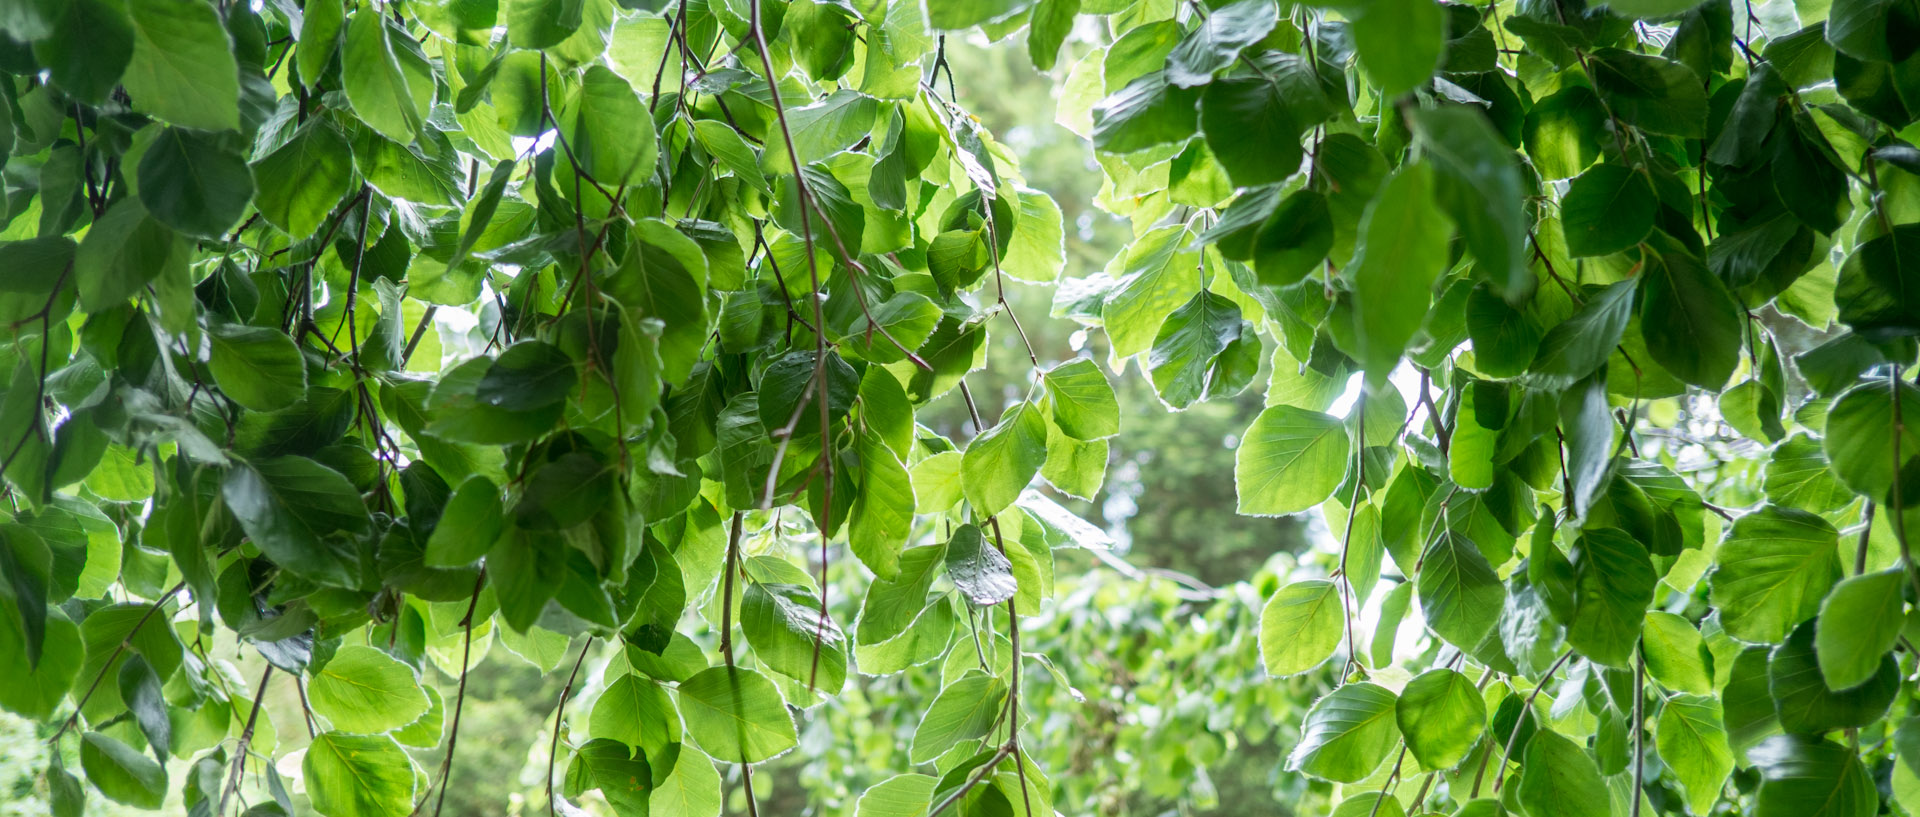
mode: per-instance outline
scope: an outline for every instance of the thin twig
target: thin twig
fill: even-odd
[[[560,733],[566,706],[570,697],[575,679],[594,640],[594,636],[589,635],[583,645],[565,685],[557,707],[546,771],[546,790],[550,817],[554,814],[556,805],[553,781],[553,770],[560,740]]]
[[[1001,745],[994,755],[970,776],[964,784],[927,813],[926,817],[936,817],[954,805],[988,776],[1007,757],[1013,752],[1014,746],[1011,742]]]
[[[725,664],[729,670],[736,668],[731,643],[733,610],[732,605],[735,574],[738,568],[740,540],[742,535],[744,512],[735,510],[731,522],[724,577],[721,615],[722,619],[719,646]],[[757,806],[752,781],[751,764],[742,762],[741,766],[743,782],[750,817],[757,817]]]
[[[1494,792],[1499,792],[1504,782],[1504,775],[1523,723],[1520,719],[1531,716],[1531,707],[1554,673],[1564,664],[1573,657],[1574,653],[1570,651],[1554,663],[1547,671],[1529,695],[1515,723],[1504,748],[1501,767],[1496,773]],[[1480,780],[1480,773],[1476,773],[1475,784],[1470,797],[1478,797]],[[1486,770],[1484,757],[1480,771]]]
[[[134,625],[109,656],[87,689],[76,704],[74,711],[55,734],[47,740],[49,744],[54,743],[75,725],[89,700],[97,690],[108,669],[114,666],[118,658],[131,646],[131,642],[141,629],[165,603],[186,586],[184,579],[164,593],[160,598],[154,601],[147,611]]]
[[[484,566],[479,572],[467,611],[461,622],[464,632],[461,672],[449,734],[447,747],[439,773],[439,791],[434,812],[435,817],[439,817],[443,807],[454,758],[463,707],[465,690],[470,661],[473,621],[479,595],[485,584],[486,572]],[[409,815],[418,813],[426,801],[424,797]]]
[[[261,709],[268,681],[271,677],[274,667],[269,663],[262,674],[247,721],[237,742],[235,755],[228,785],[223,788],[218,810],[215,815],[224,815],[229,798],[238,789],[259,713]]]
[[[1630,805],[1630,817],[1640,817],[1644,783],[1644,742],[1645,738],[1644,719],[1645,677],[1646,673],[1644,645],[1642,641],[1635,646],[1634,700],[1632,710],[1634,743],[1633,772],[1633,782]]]

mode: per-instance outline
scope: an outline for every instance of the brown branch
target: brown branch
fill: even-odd
[[[236,752],[228,784],[223,790],[216,815],[224,815],[229,797],[238,790],[259,713],[262,707],[265,691],[272,674],[274,667],[268,664],[261,677],[248,718],[236,746]]]
[[[722,608],[722,620],[719,647],[726,665],[730,671],[736,668],[731,644],[732,626],[732,597],[744,517],[744,511],[734,511],[731,522],[723,585]],[[752,783],[751,765],[743,762],[741,766],[744,787],[750,816],[757,817],[757,805]]]
[[[1346,525],[1343,534],[1338,570],[1341,582],[1343,615],[1347,650],[1347,667],[1349,671],[1360,666],[1357,657],[1357,644],[1352,619],[1358,615],[1357,590],[1348,571],[1348,559],[1358,504],[1364,480],[1366,388],[1363,384],[1353,410],[1356,421],[1356,440],[1354,461],[1355,473],[1355,484],[1348,503]]]
[[[1496,774],[1494,792],[1498,793],[1503,785],[1505,772],[1521,730],[1522,722],[1518,719],[1531,716],[1531,707],[1554,673],[1563,665],[1573,657],[1574,653],[1570,651],[1552,664],[1529,695],[1511,732],[1504,748],[1501,767]],[[1475,783],[1470,798],[1478,797],[1481,775],[1485,770],[1486,761],[1491,757],[1491,745],[1488,754],[1483,758],[1480,770],[1476,772]]]
[[[436,800],[434,815],[438,817],[442,810],[455,753],[460,724],[470,660],[473,622],[477,601],[485,582],[486,571],[483,566],[478,574],[467,612],[461,621],[464,631],[464,635],[461,670],[447,747],[439,773],[439,793]],[[424,796],[409,815],[417,814],[426,802]]]
[[[594,640],[594,636],[589,635],[582,647],[562,692],[557,708],[546,769],[546,790],[550,817],[555,813],[555,796],[553,782],[553,771],[556,759],[564,713],[580,668]]]
[[[988,776],[1008,756],[1014,751],[1014,745],[1010,742],[1000,746],[994,755],[970,776],[964,784],[927,813],[927,817],[936,817],[954,805]]]

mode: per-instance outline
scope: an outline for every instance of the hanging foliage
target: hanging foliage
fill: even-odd
[[[324,817],[438,814],[458,752],[461,710],[421,674],[464,680],[492,642],[567,682],[547,737],[546,807],[569,814],[588,796],[620,815],[717,815],[724,771],[754,810],[753,768],[793,750],[841,692],[867,676],[937,672],[942,684],[899,733],[907,763],[858,797],[859,815],[1084,813],[1057,793],[1031,744],[1055,736],[1022,688],[1080,657],[1023,652],[1022,620],[1055,609],[1053,550],[1107,544],[1053,497],[1093,497],[1125,420],[1110,375],[1134,363],[1169,410],[1265,387],[1266,405],[1235,442],[1239,512],[1267,517],[1321,509],[1339,538],[1335,569],[1270,589],[1257,616],[1215,615],[1258,632],[1258,659],[1277,677],[1338,664],[1340,685],[1289,712],[1287,770],[1338,785],[1339,814],[1751,814],[1856,817],[1920,808],[1907,605],[1920,587],[1906,529],[1920,517],[1920,388],[1908,381],[1920,332],[1920,41],[1911,4],[1852,0],[1755,11],[1723,0],[1499,3],[1107,0],[469,0],[20,0],[0,12],[0,146],[9,158],[0,254],[0,478],[0,707],[43,723],[55,758],[42,779],[55,814],[80,814],[89,798],[193,812],[267,814],[294,813],[293,788]],[[1106,181],[1095,203],[1133,225],[1131,242],[1099,272],[1067,268],[1061,206],[1022,177],[1019,158],[957,103],[947,37],[1002,41],[1021,31],[1034,66],[1059,75],[1058,122],[1089,140]],[[1008,279],[1055,286],[1053,316],[1103,330],[1106,355],[1057,360],[1032,347],[1006,296]],[[968,386],[993,337],[1025,352],[1024,395],[985,417]],[[920,409],[953,393],[972,416],[957,440],[915,421]],[[301,722],[274,724],[261,705],[276,684],[293,687]],[[307,733],[296,788],[283,778],[278,731]],[[857,601],[830,598],[847,571],[871,578]],[[257,680],[232,673],[234,647],[265,660]],[[1093,48],[1055,69],[1069,37]]]

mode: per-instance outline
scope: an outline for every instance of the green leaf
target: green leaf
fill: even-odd
[[[1290,89],[1270,79],[1235,77],[1215,81],[1206,87],[1200,103],[1200,124],[1207,137],[1207,147],[1236,187],[1253,187],[1283,180],[1300,171],[1303,151],[1300,145],[1301,134],[1310,123],[1299,122],[1285,95]]]
[[[793,133],[793,147],[803,165],[812,164],[851,147],[872,132],[879,107],[875,98],[847,89],[840,89],[816,103],[788,109],[788,129]],[[763,153],[764,168],[770,173],[789,174],[793,172],[791,160],[784,145],[778,143],[779,135],[774,135]]]
[[[1269,407],[1257,417],[1242,436],[1236,455],[1235,479],[1238,513],[1251,516],[1275,516],[1298,513],[1323,502],[1343,480],[1351,447],[1342,421],[1323,413],[1282,405]]]
[[[956,0],[958,1],[927,6],[927,20],[930,27],[940,30],[960,30],[1002,19],[1031,5],[1031,0]]]
[[[413,142],[424,126],[434,94],[432,70],[410,40],[394,33],[378,9],[366,8],[354,13],[347,25],[342,62],[342,81],[349,102],[364,124],[402,146]]]
[[[608,293],[641,316],[659,319],[666,324],[659,341],[663,380],[676,384],[687,380],[709,333],[706,300],[707,265],[697,244],[673,227],[656,219],[642,219],[633,227],[636,238],[618,270],[605,283]]]
[[[566,400],[573,391],[577,381],[573,359],[555,345],[530,339],[510,346],[493,361],[475,387],[475,396],[482,403],[509,411],[529,411],[548,407]]]
[[[169,705],[162,693],[161,680],[144,658],[134,654],[123,662],[118,673],[119,692],[156,759],[163,767],[172,749],[172,727],[168,715]]]
[[[1246,254],[1257,272],[1260,283],[1271,287],[1284,287],[1297,283],[1321,267],[1333,245],[1334,227],[1325,197],[1312,191],[1302,190],[1288,195],[1254,231]],[[1223,256],[1230,250],[1222,246]]]
[[[463,201],[458,181],[457,157],[445,136],[429,128],[415,145],[388,139],[368,127],[353,131],[353,149],[356,166],[374,188],[389,197],[425,205],[453,206]]]
[[[338,533],[362,533],[367,527],[366,509],[353,485],[343,475],[308,458],[287,456],[233,466],[222,483],[223,497],[249,539],[280,567],[313,580],[349,587],[358,586],[360,568],[353,545]]]
[[[211,351],[208,369],[224,394],[243,407],[257,411],[273,411],[293,405],[305,396],[307,383],[305,361],[291,337],[275,329],[230,324],[220,326],[209,332]]]
[[[1188,300],[1201,288],[1197,253],[1184,250],[1192,236],[1184,227],[1168,225],[1153,230],[1140,237],[1113,263],[1120,267],[1120,275],[1102,301],[1100,311],[1115,357],[1129,357],[1147,349],[1166,316]]]
[[[1642,634],[1642,647],[1648,673],[1667,688],[1696,695],[1711,695],[1714,691],[1711,657],[1698,630],[1687,619],[1672,613],[1657,610],[1647,613]]]
[[[568,796],[576,796],[588,790],[598,789],[617,813],[621,815],[648,813],[649,791],[652,787],[652,772],[645,753],[635,753],[633,747],[618,741],[600,738],[589,741],[577,749],[567,772],[566,783]]]
[[[1342,801],[1339,806],[1332,811],[1331,817],[1406,817],[1405,809],[1397,798],[1381,792],[1362,792],[1351,796]]]
[[[1828,465],[1821,441],[1805,433],[1797,433],[1775,447],[1767,462],[1764,486],[1766,497],[1773,504],[1800,508],[1820,515],[1839,509],[1853,501],[1853,495],[1841,484]]]
[[[929,775],[908,773],[893,776],[874,785],[861,794],[855,806],[855,817],[911,817],[924,814],[930,807],[939,779]]]
[[[57,607],[49,609],[46,617],[44,640],[37,663],[31,660],[17,606],[9,605],[0,611],[0,672],[10,681],[0,685],[0,707],[23,717],[42,720],[52,717],[56,709],[65,699],[86,658],[78,627]],[[104,654],[96,667],[96,672],[107,663]]]
[[[1886,654],[1873,657],[1873,671],[1866,682],[1842,691],[1834,691],[1825,683],[1817,654],[1817,622],[1809,621],[1798,626],[1786,641],[1773,649],[1768,668],[1769,685],[1781,727],[1790,734],[1818,734],[1833,730],[1865,727],[1885,716],[1901,686],[1900,672],[1894,657]]]
[[[1611,527],[1585,530],[1570,557],[1575,577],[1575,605],[1570,619],[1562,619],[1568,644],[1592,661],[1616,667],[1628,667],[1658,580],[1646,548],[1623,531]]]
[[[1216,390],[1233,376],[1233,348],[1245,346],[1243,339],[1252,334],[1252,325],[1241,318],[1240,308],[1226,297],[1203,290],[1184,306],[1172,313],[1162,325],[1147,359],[1147,368],[1161,400],[1171,409],[1182,410]],[[1257,357],[1252,366],[1258,367]]]
[[[14,608],[23,640],[26,664],[36,668],[44,652],[47,623],[47,615],[53,555],[45,541],[30,528],[10,524],[0,526],[0,579],[4,579],[4,585],[0,585],[0,599],[4,599]]]
[[[1435,200],[1457,226],[1477,261],[1475,273],[1516,304],[1535,285],[1533,274],[1526,267],[1528,225],[1522,202],[1530,195],[1508,140],[1497,132],[1487,116],[1471,105],[1454,105],[1420,111],[1415,121],[1426,160],[1435,170]]]
[[[1825,520],[1801,510],[1770,505],[1736,520],[1716,555],[1716,567],[1710,575],[1711,599],[1729,636],[1752,643],[1780,643],[1801,622],[1817,614],[1821,601],[1839,577],[1838,534]]]
[[[1913,50],[1911,44],[1903,40],[1895,41],[1896,36],[1904,38],[1904,34],[1895,34],[1895,27],[1901,19],[1895,16],[1896,8],[1906,13],[1899,4],[1885,0],[1837,0],[1831,5],[1825,27],[1825,36],[1828,43],[1841,52],[1858,60],[1890,62],[1903,58]]]
[[[970,670],[945,688],[935,697],[914,731],[909,758],[915,763],[931,762],[962,742],[986,737],[1002,713],[1007,692],[1007,685],[998,677],[977,669]]]
[[[829,695],[837,694],[844,684],[847,670],[846,638],[836,623],[822,614],[820,601],[814,593],[799,585],[750,582],[743,594],[740,611],[741,627],[756,655],[765,666]]]
[[[1737,751],[1750,747],[1766,737],[1781,732],[1772,695],[1768,675],[1770,649],[1758,646],[1751,646],[1743,649],[1736,655],[1722,691],[1722,701],[1730,746]]]
[[[1362,68],[1379,91],[1381,97],[1390,100],[1425,84],[1439,66],[1445,42],[1445,12],[1431,0],[1371,0],[1352,24],[1352,35]]]
[[[1740,359],[1744,313],[1722,282],[1677,242],[1661,236],[1645,262],[1640,303],[1641,328],[1650,354],[1661,366],[1685,382],[1713,391],[1725,385]]]
[[[1105,440],[1081,441],[1067,436],[1049,423],[1047,460],[1041,471],[1042,478],[1060,492],[1068,496],[1089,501],[1098,494],[1105,480],[1110,450],[1109,442]]]
[[[818,359],[813,351],[793,351],[774,361],[763,375],[760,384],[759,419],[770,435],[777,437],[790,427],[796,435],[817,435],[821,432],[817,401],[821,386],[821,368],[824,372],[829,421],[836,421],[847,413],[859,389],[860,375],[840,356],[830,352],[823,365],[815,363]]]
[[[417,773],[403,749],[390,737],[382,735],[352,735],[329,731],[316,736],[306,751],[302,771],[314,812],[328,817],[392,817],[405,814],[411,807]]]
[[[561,118],[562,131],[581,170],[610,190],[622,186],[638,186],[651,177],[656,160],[656,138],[648,109],[625,79],[602,66],[594,65],[587,69],[578,87],[570,97]]]
[[[1390,691],[1371,682],[1347,683],[1313,704],[1301,726],[1301,737],[1289,755],[1286,769],[1334,782],[1355,783],[1365,779],[1386,760],[1400,737],[1395,721],[1397,697]]]
[[[311,0],[303,9],[303,16],[298,38],[298,47],[295,55],[300,78],[310,87],[319,79],[339,47],[340,35],[345,27],[345,3],[341,0]]]
[[[1296,675],[1317,667],[1333,654],[1340,643],[1346,618],[1342,597],[1338,586],[1331,582],[1320,580],[1304,580],[1291,583],[1275,592],[1262,609],[1258,635],[1262,660],[1268,674],[1278,677]]]
[[[1120,409],[1112,385],[1091,358],[1077,358],[1056,366],[1043,375],[1053,419],[1063,433],[1080,440],[1104,439],[1118,434],[1121,428]]]
[[[699,143],[735,176],[765,194],[770,195],[772,191],[760,166],[760,158],[736,132],[722,122],[702,119],[694,123],[695,134]]]
[[[162,130],[148,145],[138,167],[139,196],[154,218],[185,235],[209,239],[219,239],[245,213],[254,193],[254,181],[247,163],[237,153],[230,152],[205,135],[192,131],[172,127]]]
[[[670,764],[672,771],[656,784],[648,799],[650,815],[654,817],[716,817],[722,812],[721,780],[710,759],[695,748],[676,742],[662,757],[650,757],[649,761],[657,776],[661,768]]]
[[[1553,731],[1542,729],[1528,741],[1518,783],[1517,797],[1530,817],[1609,817],[1611,797],[1594,761],[1585,748]]]
[[[963,456],[961,475],[964,494],[976,513],[987,515],[997,514],[1013,502],[1045,463],[1047,429],[1044,415],[1030,403],[1021,403],[1008,409],[998,424],[975,437],[968,445]]]
[[[1734,759],[1723,724],[1720,700],[1710,695],[1684,694],[1668,699],[1655,725],[1655,739],[1660,755],[1684,788],[1691,811],[1696,814],[1706,814],[1720,798],[1722,790],[1734,767]]]
[[[87,732],[81,737],[80,760],[87,778],[101,793],[114,802],[143,809],[154,810],[161,807],[168,790],[168,777],[162,766],[121,741],[99,732]]]
[[[315,713],[327,719],[337,731],[356,734],[384,733],[411,723],[427,712],[430,702],[408,666],[378,649],[361,645],[349,645],[342,648],[314,674],[307,686],[310,703]]]
[[[1035,68],[1043,72],[1052,70],[1057,60],[1060,48],[1073,27],[1074,19],[1081,7],[1081,0],[1039,0],[1034,7],[1027,41],[1030,58]]]
[[[1461,401],[1448,452],[1448,476],[1455,484],[1468,491],[1483,491],[1492,487],[1499,434],[1497,429],[1488,428],[1477,419],[1480,388],[1464,388],[1459,391]],[[1506,421],[1506,410],[1489,404],[1488,415],[1499,419],[1494,425],[1499,426]]]
[[[1017,189],[1020,211],[1007,251],[1001,259],[1001,268],[1009,277],[1033,283],[1048,283],[1057,280],[1065,269],[1064,226],[1062,213],[1058,204],[1044,191],[1023,187]]]
[[[1761,772],[1762,778],[1756,797],[1755,817],[1870,817],[1879,810],[1879,794],[1867,770],[1854,751],[1816,736],[1786,735],[1772,738],[1749,752],[1747,757]]]
[[[175,263],[175,240],[172,231],[151,217],[136,197],[126,197],[115,203],[89,229],[74,257],[73,266],[81,306],[89,312],[103,311],[143,291],[146,285]]]
[[[755,763],[778,756],[797,744],[797,737],[792,719],[776,687],[765,676],[751,670],[726,667],[714,667],[702,671],[682,682],[678,689],[680,711],[689,736],[707,754],[725,762]]]
[[[1278,5],[1270,0],[1238,0],[1216,8],[1174,48],[1167,58],[1167,76],[1170,83],[1183,88],[1203,85],[1209,82],[1217,71],[1230,65],[1244,49],[1263,40],[1279,21]]]
[[[444,738],[447,716],[444,700],[436,687],[430,685],[421,687],[430,701],[426,713],[404,727],[391,733],[396,741],[408,747],[421,748],[437,747]]]
[[[1574,179],[1561,203],[1561,223],[1564,230],[1568,255],[1572,257],[1601,256],[1625,250],[1644,240],[1652,229],[1659,203],[1645,172],[1610,163],[1595,166]]]
[[[472,563],[485,555],[500,535],[504,522],[503,510],[498,488],[484,476],[472,475],[454,490],[447,502],[425,545],[424,562],[430,567],[461,567]]]
[[[1548,330],[1541,342],[1530,368],[1534,380],[1545,388],[1564,388],[1589,375],[1602,366],[1618,344],[1631,316],[1636,282],[1629,280],[1615,283],[1587,296],[1585,302],[1575,314]]]
[[[863,435],[859,444],[861,463],[858,479],[859,492],[855,497],[849,513],[849,545],[855,554],[877,577],[891,578],[898,574],[900,553],[912,533],[915,510],[914,486],[909,471],[885,442]],[[894,382],[891,375],[877,369],[869,369],[870,374]]]
[[[547,48],[565,41],[582,23],[585,0],[504,0],[508,39],[518,48],[534,50]]]
[[[1434,174],[1429,164],[1408,164],[1388,179],[1362,216],[1354,258],[1343,274],[1353,285],[1355,352],[1374,383],[1384,382],[1422,322],[1430,303],[1433,280],[1448,267],[1449,219],[1434,206]]]
[[[1421,567],[1416,582],[1421,608],[1432,631],[1455,646],[1466,648],[1479,644],[1498,621],[1506,596],[1505,589],[1486,558],[1472,542],[1460,534],[1449,531],[1437,536],[1420,558]]]
[[[681,739],[681,726],[678,714],[665,689],[657,683],[642,676],[629,674],[612,681],[594,704],[589,718],[589,733],[597,738],[606,738],[639,748],[650,757],[657,757]]]
[[[90,104],[101,103],[119,82],[132,57],[135,35],[124,5],[103,0],[72,0],[55,22],[53,35],[34,44],[33,52],[40,64],[47,68],[54,82],[73,95]]]
[[[238,68],[224,27],[211,4],[173,0],[129,0],[126,7],[133,27],[134,41],[131,58],[121,79],[134,108],[180,126],[210,131],[232,130],[240,127]]]
[[[1626,16],[1644,19],[1655,19],[1671,17],[1691,9],[1697,4],[1684,0],[1609,0],[1606,7],[1613,11]]]
[[[49,810],[52,817],[82,817],[85,812],[85,804],[86,792],[80,780],[56,762],[47,772]]]
[[[1012,569],[1012,564],[1000,550],[986,540],[985,533],[976,525],[964,525],[956,530],[946,546],[946,561],[948,572],[957,587],[974,606],[985,607],[1003,602],[1013,597],[1018,588]]]
[[[298,240],[311,238],[351,187],[353,170],[351,149],[345,138],[329,120],[315,119],[302,126],[287,142],[252,165],[254,182],[258,188],[253,199],[263,219]]]
[[[1895,225],[1891,232],[1860,243],[1842,267],[1833,296],[1839,319],[1863,335],[1876,338],[1920,333],[1920,294],[1920,232],[1920,225]]]
[[[1827,687],[1834,690],[1846,690],[1870,681],[1899,638],[1904,620],[1904,601],[1902,595],[1906,582],[1903,568],[1892,569],[1850,577],[1837,584],[1822,602],[1817,624],[1815,645],[1820,670]]]
[[[1899,467],[1905,484],[1913,478],[1908,470],[1914,457],[1920,457],[1920,423],[1908,421],[1896,427],[1896,390],[1899,404],[1897,411],[1900,418],[1920,417],[1920,388],[1896,379],[1897,385],[1880,379],[1853,387],[1832,404],[1826,419],[1824,447],[1833,472],[1849,489],[1871,498],[1887,497],[1896,474],[1893,451],[1905,460]]]
[[[1097,104],[1092,111],[1092,139],[1096,149],[1113,154],[1132,153],[1159,145],[1186,140],[1195,133],[1197,126],[1197,106],[1202,90],[1195,88],[1182,88],[1169,83],[1164,72],[1155,72],[1136,79],[1120,90]]]
[[[901,553],[899,574],[891,579],[877,579],[862,600],[862,608],[856,631],[857,644],[868,645],[884,643],[907,631],[928,604],[927,596],[945,561],[947,543],[909,547]],[[957,534],[964,534],[969,526],[964,526]]]
[[[1459,672],[1447,669],[1434,669],[1415,677],[1402,692],[1396,708],[1396,719],[1411,754],[1424,766],[1431,769],[1449,768],[1459,764],[1479,741],[1487,720],[1485,702],[1474,682]]]
[[[1614,114],[1630,124],[1651,133],[1697,139],[1706,136],[1707,98],[1698,76],[1683,64],[1660,57],[1638,54],[1615,48],[1603,48],[1592,53],[1592,82]]]

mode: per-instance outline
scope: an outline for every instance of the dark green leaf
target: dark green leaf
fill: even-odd
[[[1561,206],[1561,221],[1565,234],[1568,254],[1573,257],[1606,255],[1631,248],[1646,238],[1652,228],[1658,204],[1653,188],[1644,173],[1617,164],[1602,164],[1588,170],[1573,181]]]

